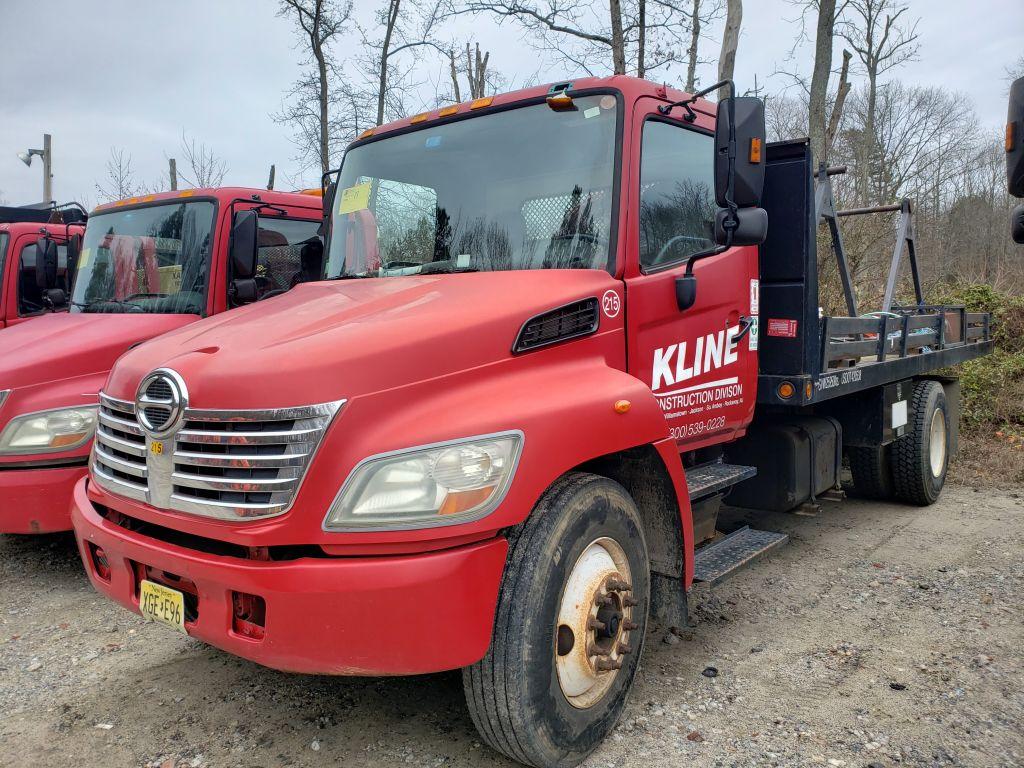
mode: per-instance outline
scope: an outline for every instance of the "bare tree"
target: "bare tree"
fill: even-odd
[[[465,73],[468,83],[470,100],[484,97],[489,83],[488,78],[488,68],[490,53],[486,52],[481,53],[479,43],[475,43],[475,53],[468,41],[465,48]],[[462,101],[459,79],[460,69],[457,65],[454,49],[448,51],[450,66],[450,73],[455,103]]]
[[[736,55],[742,18],[742,0],[727,0],[727,13],[719,61],[718,80],[732,79],[734,71]],[[720,92],[720,98],[726,94],[724,87]]]
[[[512,19],[532,33],[532,43],[543,52],[551,54],[571,66],[592,74],[607,72],[622,74],[629,72],[644,76],[680,59],[678,52],[690,34],[690,16],[684,8],[692,0],[608,0],[607,4],[597,0],[467,0],[456,7],[456,13],[489,14],[503,20]]]
[[[809,124],[808,129],[813,154],[820,162],[827,162],[826,153],[827,108],[828,86],[832,71],[832,58],[836,12],[836,0],[812,0],[817,6],[817,17],[814,64],[809,92]]]
[[[139,185],[132,168],[132,157],[122,148],[111,147],[109,157],[105,166],[107,176],[104,182],[95,184],[96,191],[100,199],[104,201],[113,201],[135,196],[139,191]]]
[[[693,0],[690,22],[691,26],[690,43],[687,53],[688,60],[687,65],[687,76],[685,90],[689,93],[694,93],[696,86],[696,69],[698,61],[698,57],[699,41],[701,29],[701,19],[700,12],[701,0]]]
[[[220,186],[228,170],[225,161],[214,153],[213,149],[189,136],[183,130],[181,138],[181,149],[189,171],[176,170],[177,176],[191,186],[197,188],[207,188]]]
[[[280,0],[279,16],[291,18],[295,23],[300,46],[306,53],[305,64],[313,68],[301,76],[293,85],[286,98],[288,104],[272,117],[276,122],[292,126],[296,133],[294,140],[303,158],[314,158],[318,163],[323,174],[331,168],[331,147],[329,107],[331,100],[330,76],[334,69],[329,46],[345,29],[351,14],[352,0]]]
[[[867,177],[870,159],[875,153],[874,127],[880,75],[916,57],[918,49],[917,21],[909,22],[903,18],[908,6],[901,0],[846,0],[846,12],[838,30],[858,57],[867,80],[866,111],[861,144],[858,159],[861,203],[869,203]]]

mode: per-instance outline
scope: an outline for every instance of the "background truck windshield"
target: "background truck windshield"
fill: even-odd
[[[554,268],[607,269],[610,257],[617,105],[614,95],[577,96],[573,111],[556,112],[543,103],[421,129],[352,148],[345,156],[333,208],[327,277],[388,276],[407,274]]]
[[[90,217],[86,230],[73,291],[72,312],[126,313],[131,312],[201,314],[205,311],[215,205],[210,201],[192,201],[101,213]]]

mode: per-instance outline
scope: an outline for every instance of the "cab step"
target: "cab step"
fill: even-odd
[[[755,467],[716,462],[695,467],[686,470],[686,476],[691,502],[707,497],[725,490],[742,481],[755,476],[757,472]]]
[[[787,534],[754,529],[744,526],[721,539],[697,550],[694,555],[694,580],[714,584],[721,582],[764,555],[787,542],[789,538]]]

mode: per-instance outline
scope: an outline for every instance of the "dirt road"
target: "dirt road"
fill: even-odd
[[[586,763],[590,766],[893,766],[1024,766],[1024,492],[949,488],[936,506],[925,509],[850,501],[826,505],[818,516],[769,515],[754,524],[791,534],[789,546],[711,591],[697,591],[690,609],[697,623],[677,636],[657,628],[650,633],[638,683],[617,732]],[[273,766],[512,765],[479,744],[463,705],[458,673],[403,679],[339,679],[290,676],[259,668],[128,614],[95,594],[87,583],[69,537],[0,537],[0,766]]]

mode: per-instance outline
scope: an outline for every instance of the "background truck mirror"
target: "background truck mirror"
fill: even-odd
[[[1020,77],[1012,83],[1010,90],[1005,142],[1008,192],[1015,197],[1024,197],[1024,77]]]
[[[254,278],[257,265],[258,231],[258,215],[254,209],[235,213],[232,227],[230,249],[231,275],[234,280]]]
[[[67,261],[66,272],[66,284],[68,293],[71,293],[75,275],[77,271],[79,258],[81,253],[82,237],[80,234],[74,234],[68,240],[66,246]]]
[[[715,192],[718,206],[724,208],[728,205],[727,196],[730,172],[729,165],[729,141],[730,111],[734,112],[736,145],[736,154],[733,172],[734,177],[733,202],[740,208],[760,205],[765,175],[765,114],[763,101],[755,97],[729,97],[719,101],[715,140]]]
[[[715,239],[717,244],[724,245],[728,243],[734,246],[760,245],[766,239],[768,226],[768,215],[764,209],[756,207],[738,209],[736,213],[736,226],[733,230],[731,242],[728,239],[724,224],[729,217],[728,209],[719,209],[716,214],[715,221]]]
[[[1019,244],[1024,244],[1024,204],[1016,207],[1011,214],[1011,234],[1014,241]]]
[[[43,291],[57,287],[58,251],[56,242],[44,236],[37,241],[35,248],[35,273],[36,285]]]

